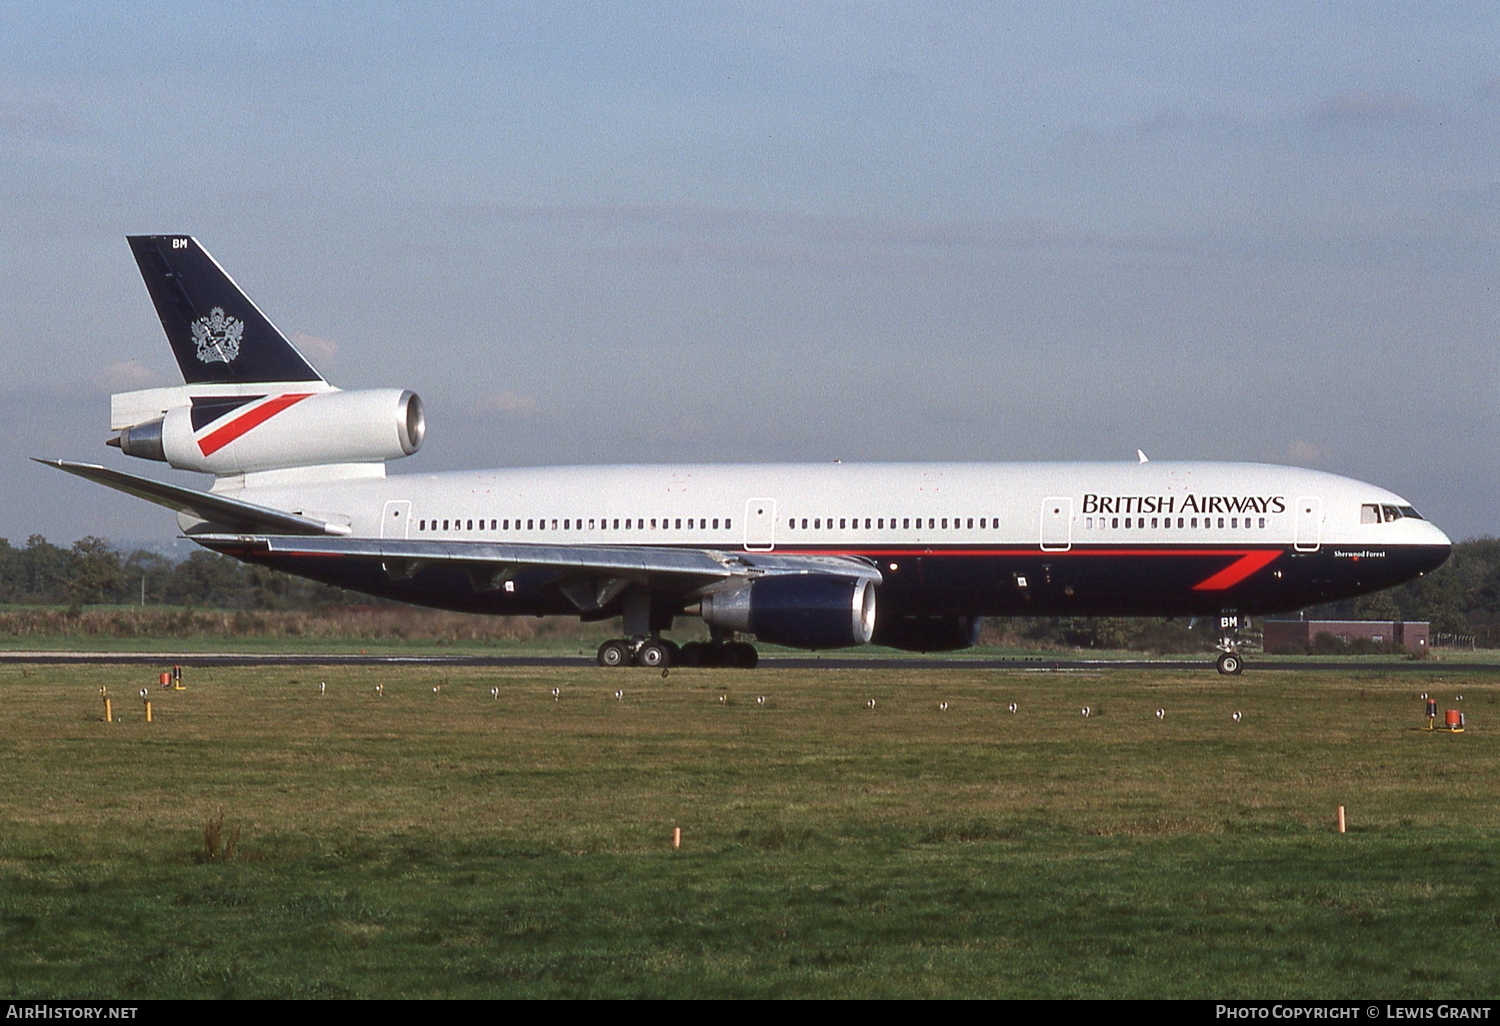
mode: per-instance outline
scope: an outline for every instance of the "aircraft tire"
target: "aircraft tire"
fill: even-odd
[[[624,641],[612,639],[603,643],[597,651],[597,661],[599,666],[611,668],[630,665],[631,660],[629,648]]]
[[[1221,675],[1240,675],[1243,670],[1243,659],[1236,653],[1225,652],[1220,654],[1216,663],[1216,668]]]
[[[643,667],[654,669],[669,667],[672,663],[672,651],[669,643],[654,639],[644,643],[636,653],[636,664]]]

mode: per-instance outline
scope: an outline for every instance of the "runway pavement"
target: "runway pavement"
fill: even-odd
[[[596,667],[593,656],[497,655],[426,655],[314,653],[310,654],[169,652],[101,652],[15,651],[0,653],[0,664],[64,665],[241,666],[334,666],[383,665],[453,667],[594,667],[600,672],[642,672],[638,667],[612,671]],[[918,657],[860,657],[834,656],[771,656],[760,659],[762,669],[831,670],[880,669],[927,670],[956,669],[974,670],[1055,671],[1199,670],[1212,674],[1215,664],[1208,658],[1109,660],[1030,658]],[[1366,672],[1428,671],[1500,672],[1500,663],[1436,663],[1429,661],[1405,660],[1374,663],[1356,663],[1316,659],[1258,658],[1251,656],[1244,663],[1247,672],[1275,670]]]

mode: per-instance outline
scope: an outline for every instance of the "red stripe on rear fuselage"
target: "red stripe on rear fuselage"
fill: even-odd
[[[314,393],[295,393],[277,396],[254,408],[211,432],[198,442],[203,456],[209,456],[282,411]]]

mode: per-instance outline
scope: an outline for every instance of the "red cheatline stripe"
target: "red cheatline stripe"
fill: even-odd
[[[218,428],[201,439],[198,444],[204,456],[210,455],[285,409],[310,396],[314,393],[295,394],[283,394],[251,409],[242,415]]]
[[[1262,550],[1246,554],[1224,569],[1195,585],[1193,590],[1211,591],[1216,590],[1225,590],[1242,581],[1275,560],[1281,553],[1277,550]]]

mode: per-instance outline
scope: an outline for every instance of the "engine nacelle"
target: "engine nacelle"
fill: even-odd
[[[881,620],[872,639],[874,644],[908,651],[923,652],[943,652],[973,647],[977,643],[980,626],[980,617],[960,616],[956,617],[892,617]]]
[[[827,649],[869,644],[875,628],[876,596],[874,582],[837,576],[791,575],[762,578],[742,587],[704,596],[701,603],[701,616],[711,626],[753,634],[763,642],[805,649]]]
[[[408,390],[383,389],[354,391],[288,392],[262,396],[231,396],[194,399],[192,405],[169,408],[162,418],[125,428],[112,443],[131,456],[163,461],[178,469],[210,473],[220,476],[329,464],[377,463],[410,455],[419,449],[425,434],[425,417],[420,397]]]

